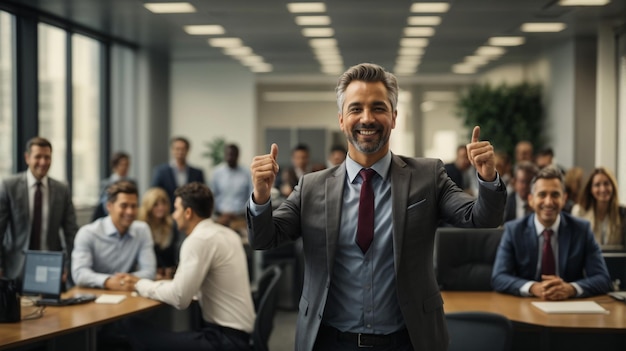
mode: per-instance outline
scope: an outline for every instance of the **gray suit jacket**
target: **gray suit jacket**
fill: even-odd
[[[28,249],[30,241],[31,222],[29,207],[28,189],[26,173],[23,172],[0,181],[0,244],[0,267],[4,271],[4,276],[13,279],[21,277],[24,263],[24,250]],[[48,177],[49,183],[49,205],[47,232],[45,236],[47,247],[51,250],[59,251],[64,250],[66,255],[66,261],[68,265],[73,245],[74,237],[78,229],[70,191],[67,185]],[[63,230],[64,244],[61,240],[60,228]]]
[[[392,192],[393,240],[397,297],[415,350],[447,350],[448,336],[444,315],[443,303],[433,271],[433,246],[436,227],[440,218],[461,227],[496,227],[501,223],[506,193],[504,185],[496,191],[481,187],[476,201],[454,184],[447,175],[441,160],[409,158],[393,155],[390,172]],[[268,249],[298,238],[303,237],[305,268],[304,286],[300,302],[296,338],[296,350],[312,350],[323,315],[330,285],[340,227],[343,188],[346,176],[345,162],[337,167],[305,175],[289,197],[278,209],[253,216],[248,212],[250,242],[255,249]]]

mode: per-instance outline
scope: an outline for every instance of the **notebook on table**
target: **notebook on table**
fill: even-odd
[[[68,298],[61,298],[62,288],[63,262],[63,252],[51,251],[34,251],[30,250],[25,252],[25,264],[22,289],[23,295],[34,295],[42,297],[34,301],[38,305],[61,306],[88,302],[95,300],[96,296],[91,294],[78,294]]]

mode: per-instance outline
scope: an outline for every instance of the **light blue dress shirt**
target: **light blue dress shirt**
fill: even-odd
[[[116,273],[129,273],[140,278],[154,279],[156,271],[156,261],[152,236],[149,226],[145,222],[139,221],[134,221],[125,235],[121,236],[115,227],[110,216],[106,216],[80,228],[75,238],[74,247],[72,254],[72,277],[78,286],[102,288],[107,278]]]
[[[242,167],[238,166],[234,169],[230,168],[226,163],[222,163],[214,171],[210,181],[210,187],[215,199],[215,209],[216,213],[228,213],[244,215],[246,208],[246,203],[253,190],[250,174],[248,170]]]
[[[362,180],[359,174],[362,167],[348,156],[346,160],[346,170],[347,174],[343,190],[343,200],[340,230],[328,298],[325,310],[323,322],[342,331],[375,334],[388,334],[404,328],[404,321],[397,298],[395,279],[394,260],[391,182],[389,174],[391,162],[391,151],[371,167],[377,173],[372,182],[375,203],[374,232],[373,242],[365,255],[356,243],[356,235],[358,223],[358,213]]]

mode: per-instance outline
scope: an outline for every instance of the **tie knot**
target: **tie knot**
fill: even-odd
[[[42,184],[42,183],[41,181],[37,181],[35,184],[37,188],[41,188]]]
[[[543,235],[545,239],[545,240],[549,240],[551,237],[553,233],[554,232],[550,229],[545,229],[542,234],[543,234]]]
[[[359,173],[364,182],[369,182],[373,177],[376,173],[376,171],[370,168],[366,169],[365,168],[361,169]]]

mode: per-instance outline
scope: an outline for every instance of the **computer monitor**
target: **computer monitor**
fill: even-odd
[[[618,286],[619,290],[626,290],[626,252],[603,252],[602,255],[605,261],[612,281],[615,283],[619,280]]]
[[[62,289],[63,259],[63,252],[47,251],[25,251],[25,264],[22,291],[25,295],[40,295],[45,298],[59,299]]]

